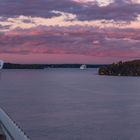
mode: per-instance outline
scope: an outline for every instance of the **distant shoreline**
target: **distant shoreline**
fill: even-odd
[[[18,64],[8,63],[4,63],[3,69],[38,69],[53,68],[81,68],[79,67],[83,64]],[[87,64],[87,66],[86,64],[87,68],[98,68],[106,66],[108,66],[108,64]]]

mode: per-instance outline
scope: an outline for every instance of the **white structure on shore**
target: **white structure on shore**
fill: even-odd
[[[21,130],[9,117],[1,108],[0,111],[0,140],[29,140],[29,139]]]
[[[83,70],[87,68],[88,67],[84,64],[80,66],[80,69]]]
[[[2,69],[4,64],[4,61],[0,60],[0,69]]]

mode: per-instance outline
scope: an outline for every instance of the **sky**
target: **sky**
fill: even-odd
[[[116,62],[122,60],[122,61],[136,59],[140,59],[140,0],[0,0],[0,59],[1,59],[7,62],[18,63],[74,63],[97,64],[104,64]]]

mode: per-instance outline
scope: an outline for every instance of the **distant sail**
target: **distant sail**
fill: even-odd
[[[4,64],[4,61],[0,60],[0,69],[2,69]]]

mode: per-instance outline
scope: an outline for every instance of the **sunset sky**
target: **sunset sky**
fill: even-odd
[[[96,63],[111,63],[115,61],[136,59],[140,58],[140,0],[0,0],[0,59],[1,59],[7,62],[20,63]]]

